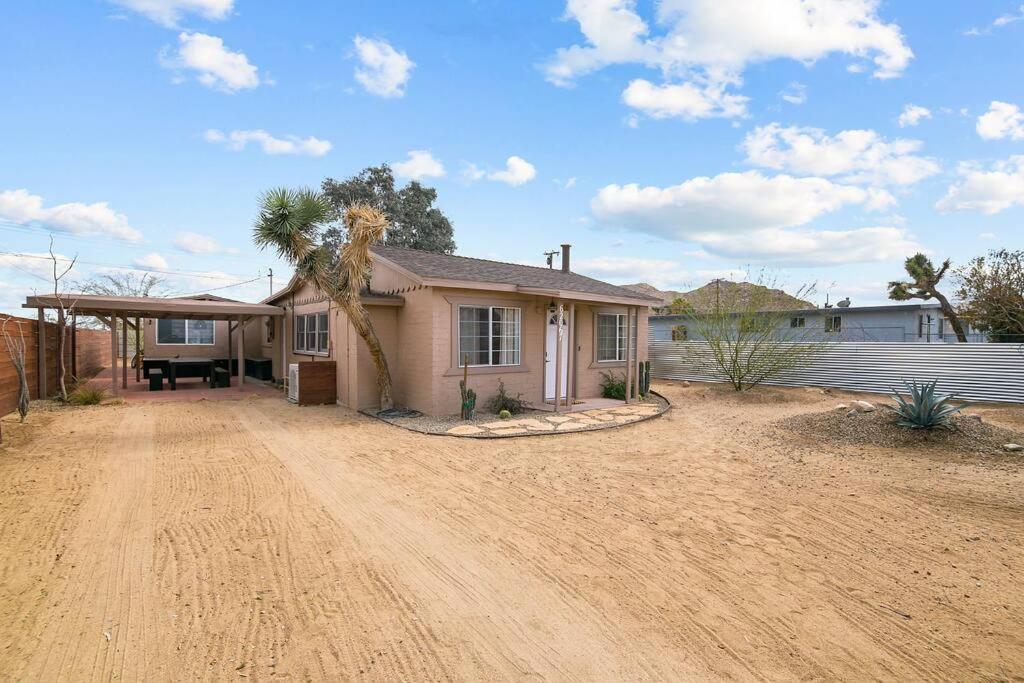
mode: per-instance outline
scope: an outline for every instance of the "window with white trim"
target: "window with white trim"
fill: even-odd
[[[834,333],[840,333],[842,329],[842,316],[830,316],[825,318],[825,328],[827,332]]]
[[[166,345],[213,345],[215,341],[215,322],[211,320],[173,319],[157,319],[157,344]]]
[[[596,358],[598,362],[626,361],[626,340],[627,318],[626,314],[597,314],[597,349]]]
[[[521,309],[513,307],[479,306],[459,306],[459,343],[458,366],[461,367],[467,364],[471,367],[478,366],[511,366],[520,364],[521,348]]]
[[[325,354],[329,353],[329,326],[327,313],[313,313],[311,314],[295,314],[294,319],[294,351],[298,353]]]

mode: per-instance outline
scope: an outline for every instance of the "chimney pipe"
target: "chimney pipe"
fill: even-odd
[[[562,244],[561,247],[562,262],[562,266],[561,270],[566,273],[570,272],[570,254],[571,244]]]

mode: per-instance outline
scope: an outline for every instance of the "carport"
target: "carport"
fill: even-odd
[[[117,393],[119,389],[117,375],[121,376],[120,389],[127,389],[128,375],[127,330],[141,330],[142,321],[148,319],[185,319],[220,321],[232,321],[237,323],[237,357],[238,361],[237,380],[240,387],[244,383],[245,369],[245,356],[243,327],[250,318],[261,316],[279,317],[284,315],[284,308],[267,304],[184,298],[135,297],[76,294],[64,294],[59,297],[51,294],[28,297],[22,308],[37,309],[39,342],[38,371],[40,386],[45,387],[47,366],[45,336],[45,313],[47,309],[60,310],[62,303],[64,309],[71,317],[69,336],[72,349],[74,349],[77,318],[81,316],[94,316],[109,326],[111,337],[111,391]],[[118,344],[117,323],[119,319],[126,332],[121,339],[122,371],[118,373]],[[136,381],[140,380],[141,364],[136,367]]]

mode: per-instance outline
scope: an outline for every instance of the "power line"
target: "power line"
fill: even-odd
[[[246,275],[225,273],[216,275],[199,271],[192,271],[180,269],[163,269],[134,265],[118,264],[77,260],[79,264],[116,268],[169,275],[184,275],[193,277],[217,280],[229,280],[237,278],[246,277]],[[30,258],[44,260],[50,260],[51,256],[14,252],[0,251],[0,255],[7,255],[22,258]],[[71,261],[71,259],[64,257],[55,257],[61,261]],[[257,279],[264,276],[260,275]]]
[[[0,230],[19,232],[25,234],[52,237],[57,237],[61,240],[69,240],[77,242],[92,243],[99,241],[106,242],[141,251],[154,250],[154,245],[149,242],[135,242],[105,235],[85,235],[60,231],[56,231],[15,223],[5,219],[0,219]],[[217,253],[218,258],[241,259],[250,259],[250,257],[242,254],[223,251]]]

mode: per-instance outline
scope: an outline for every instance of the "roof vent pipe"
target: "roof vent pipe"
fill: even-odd
[[[565,273],[570,272],[570,254],[571,244],[561,244],[562,266],[561,271]]]

